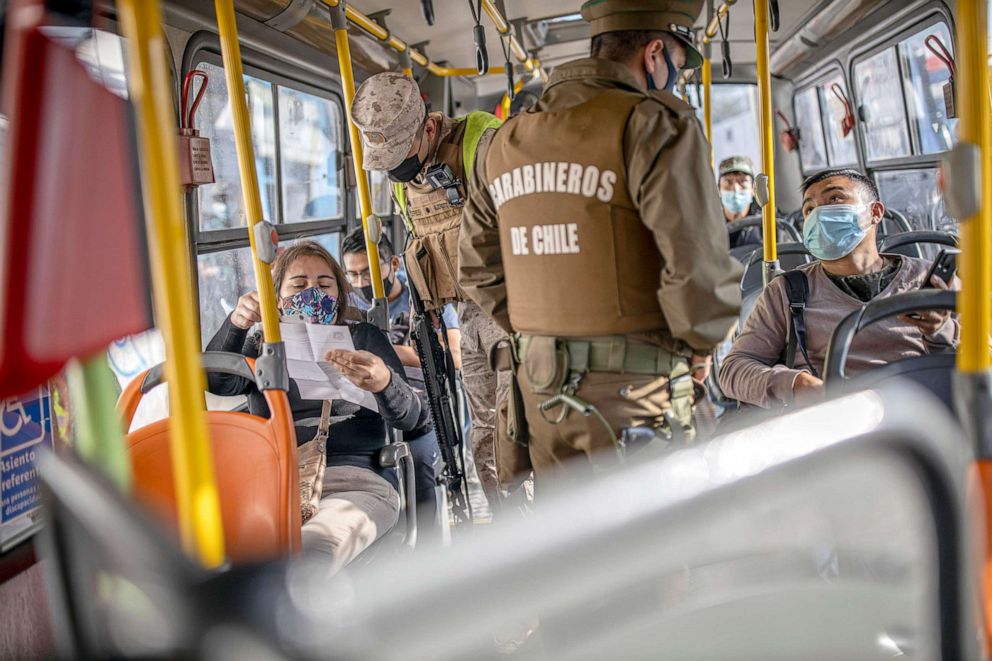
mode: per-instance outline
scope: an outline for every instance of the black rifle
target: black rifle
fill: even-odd
[[[429,406],[441,453],[445,464],[438,481],[444,485],[458,522],[470,522],[472,518],[465,475],[464,446],[462,429],[456,414],[457,398],[457,380],[455,367],[450,352],[443,349],[432,320],[433,315],[425,311],[423,301],[413,285],[409,287],[412,305],[411,327],[412,335],[421,364]],[[441,335],[447,345],[447,330],[439,313],[436,317],[439,323]]]

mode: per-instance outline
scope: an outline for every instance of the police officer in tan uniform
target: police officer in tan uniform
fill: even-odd
[[[516,338],[493,357],[516,374],[507,427],[508,442],[497,445],[501,475],[534,467],[538,490],[553,482],[557,471],[569,459],[586,455],[595,467],[607,467],[633,454],[632,446],[648,438],[680,443],[692,437],[692,406],[710,354],[738,319],[741,267],[729,257],[721,203],[709,161],[709,149],[692,108],[671,93],[680,68],[700,66],[702,58],[691,44],[691,31],[703,0],[592,0],[582,5],[582,16],[591,23],[592,56],[556,67],[538,105],[510,120],[481,145],[460,236],[460,283],[468,295]]]
[[[471,445],[479,477],[491,507],[497,507],[499,494],[494,451],[494,441],[497,391],[507,392],[509,380],[505,374],[500,383],[487,358],[493,344],[506,337],[506,332],[475,304],[465,299],[457,281],[458,236],[467,195],[466,181],[475,164],[476,148],[483,136],[500,124],[490,113],[474,112],[462,118],[449,118],[438,112],[428,114],[417,83],[405,75],[386,72],[369,77],[359,88],[352,103],[352,119],[361,132],[364,151],[363,168],[387,172],[393,183],[393,195],[411,235],[404,257],[410,285],[416,288],[428,311],[440,311],[446,304],[464,300],[459,309],[463,379],[471,413]]]

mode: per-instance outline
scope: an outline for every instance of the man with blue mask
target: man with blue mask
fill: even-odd
[[[835,168],[809,177],[803,184],[804,243],[818,261],[800,268],[808,286],[805,311],[806,340],[804,349],[791,366],[784,363],[791,317],[787,286],[783,277],[776,278],[765,288],[721,368],[719,385],[730,398],[761,407],[815,401],[823,397],[823,367],[829,340],[839,322],[868,301],[922,288],[931,263],[926,260],[877,252],[876,232],[885,210],[874,182],[857,170]],[[929,311],[885,320],[861,330],[846,362],[848,374],[909,357],[955,349],[959,334],[959,321],[947,311]],[[946,290],[947,284],[934,277],[929,286]]]
[[[746,156],[740,156],[732,156],[721,161],[718,166],[720,195],[725,219],[729,222],[762,213],[753,196],[755,170],[752,160]]]
[[[752,160],[746,156],[738,155],[725,158],[718,164],[719,185],[720,195],[724,218],[728,223],[762,213],[753,196],[755,169]],[[746,245],[762,245],[761,227],[751,227],[730,233],[729,237],[731,249]]]

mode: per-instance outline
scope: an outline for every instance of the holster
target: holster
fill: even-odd
[[[520,361],[515,338],[512,335],[495,343],[492,348],[489,355],[490,365],[495,372],[508,371],[512,374],[506,410],[506,425],[498,425],[505,430],[506,436],[513,442],[524,447],[528,445],[528,430],[519,378]]]

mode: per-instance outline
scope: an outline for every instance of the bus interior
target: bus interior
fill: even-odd
[[[264,254],[309,238],[339,259],[345,236],[359,227],[402,248],[408,233],[385,172],[363,172],[348,109],[358,84],[382,71],[405,72],[417,81],[428,109],[454,118],[480,109],[505,120],[534,106],[557,66],[589,55],[589,29],[575,0],[7,0],[1,86],[4,209],[0,223],[0,411],[2,415],[0,554],[0,658],[222,658],[459,659],[469,658],[584,659],[988,658],[992,624],[986,510],[992,511],[992,366],[987,345],[992,321],[992,98],[992,25],[987,0],[707,0],[693,30],[705,67],[683,72],[674,93],[694,108],[716,164],[732,156],[748,156],[762,174],[764,211],[733,226],[761,228],[763,242],[733,253],[743,264],[741,325],[771,272],[810,262],[802,237],[802,181],[826,168],[852,168],[872,178],[888,211],[880,232],[883,249],[931,260],[945,247],[960,246],[961,291],[925,300],[961,315],[961,347],[906,385],[906,369],[845,381],[842,354],[829,402],[797,411],[749,417],[679,450],[654,453],[542,502],[518,521],[489,525],[489,507],[465,459],[469,519],[449,512],[451,495],[438,486],[442,543],[418,542],[412,459],[400,437],[379,458],[399,470],[402,513],[395,529],[333,580],[300,557],[296,440],[284,395],[265,389],[270,419],[249,415],[246,397],[204,393],[204,371],[258,381],[269,357],[210,356],[206,346],[247,292],[273,287]],[[846,326],[847,342],[874,318],[866,312]],[[193,153],[209,140],[206,173]],[[266,343],[280,325],[262,314]],[[917,308],[875,309],[878,319]]]

